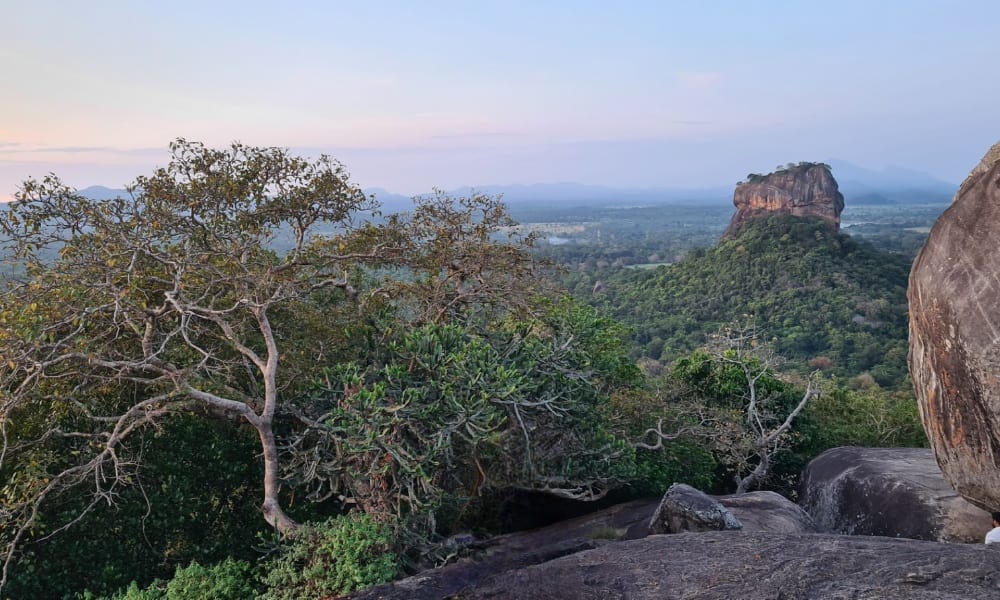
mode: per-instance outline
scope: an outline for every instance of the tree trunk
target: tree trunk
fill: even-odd
[[[736,494],[742,494],[747,492],[758,484],[758,482],[767,476],[770,468],[769,457],[765,450],[757,455],[761,458],[759,462],[752,472],[745,477],[740,477],[737,473],[736,477],[737,485]]]
[[[281,534],[286,535],[298,528],[299,524],[289,517],[283,510],[280,503],[279,494],[280,487],[279,478],[279,462],[277,448],[270,420],[264,420],[255,425],[260,437],[264,460],[264,500],[262,506],[262,512],[265,520]]]

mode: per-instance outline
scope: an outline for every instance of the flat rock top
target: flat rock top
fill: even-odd
[[[644,539],[617,543],[563,557],[546,563],[503,573],[451,597],[458,599],[584,599],[789,600],[849,599],[854,600],[959,600],[1000,598],[1000,549],[977,545],[958,545],[887,538],[805,534],[790,535],[735,532],[709,532],[653,536]]]

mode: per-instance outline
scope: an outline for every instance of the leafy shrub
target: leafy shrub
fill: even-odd
[[[187,568],[178,568],[174,578],[167,583],[163,600],[188,600],[199,598],[218,600],[247,600],[256,596],[256,592],[251,564],[243,561],[228,559],[212,567],[204,567],[193,561]]]
[[[350,592],[390,580],[397,572],[397,558],[391,551],[393,537],[390,526],[377,523],[367,515],[354,513],[330,519],[324,522],[304,526],[282,550],[279,555],[264,565],[264,581],[269,589],[260,597],[264,600],[316,600]]]
[[[109,597],[99,597],[95,596],[89,592],[85,592],[80,596],[81,600],[163,600],[163,592],[160,586],[160,582],[155,582],[147,588],[140,588],[138,584],[133,581],[126,589]]]
[[[178,567],[173,578],[165,582],[156,580],[146,588],[140,588],[136,582],[132,582],[126,589],[111,596],[106,600],[190,600],[201,599],[224,600],[248,600],[257,597],[256,581],[251,565],[245,561],[228,558],[220,563],[206,568],[195,561],[186,567]],[[86,592],[82,596],[82,600],[101,600]]]
[[[804,437],[803,444],[809,444],[810,454],[815,455],[827,449],[839,446],[896,447],[927,447],[927,439],[921,424],[916,400],[907,392],[889,392],[875,386],[860,390],[834,389],[827,391],[807,408],[804,415],[808,426],[803,428]]]

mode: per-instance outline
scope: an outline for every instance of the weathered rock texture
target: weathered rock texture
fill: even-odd
[[[738,530],[744,527],[726,507],[710,496],[686,484],[673,484],[665,494],[650,521],[649,534],[659,534],[687,532]]]
[[[814,534],[780,534],[733,532],[707,532],[651,536],[643,539],[610,544],[540,564],[500,574],[450,596],[455,599],[524,599],[620,600],[669,599],[704,600],[959,600],[1000,598],[1000,551],[983,545],[957,545],[874,537],[857,537]],[[385,586],[360,597],[389,600],[427,600],[444,597]]]
[[[772,491],[756,491],[738,495],[716,496],[716,500],[731,512],[742,525],[742,530],[746,532],[800,533],[811,533],[819,531],[810,515],[802,508],[783,496]]]
[[[490,576],[537,564],[580,551],[619,541],[630,536],[637,538],[646,535],[650,518],[657,505],[656,501],[640,500],[617,505],[604,510],[530,531],[502,535],[474,544],[475,555],[438,569],[429,570],[393,583],[371,588],[351,597],[367,599],[385,598],[416,599],[436,599],[448,597],[460,590],[478,584]]]
[[[728,238],[737,236],[746,221],[757,216],[777,214],[785,214],[802,217],[815,217],[825,220],[835,229],[839,229],[841,213],[844,207],[844,199],[833,176],[826,165],[808,163],[764,176],[758,176],[749,181],[737,185],[733,201],[736,211],[723,237]]]
[[[841,447],[828,450],[810,462],[803,474],[801,503],[822,531],[853,535],[869,535],[964,543],[982,543],[986,532],[990,529],[990,515],[959,496],[945,480],[938,468],[930,449]]]
[[[445,567],[426,571],[399,581],[359,593],[354,597],[371,600],[377,598],[424,599],[448,597],[463,589],[473,589],[489,577],[501,577],[505,573],[585,550],[642,538],[648,536],[651,518],[662,502],[646,500],[617,505],[601,511],[534,530],[504,535],[473,544],[477,554]],[[736,535],[746,532],[811,532],[813,527],[809,516],[790,501],[772,492],[754,492],[737,496],[710,497],[688,487],[699,497],[698,502],[713,506],[717,510],[730,512],[745,523],[744,532],[734,531]]]
[[[965,499],[991,511],[1000,510],[1000,142],[991,149],[963,183],[950,206],[935,223],[911,270],[908,292],[910,315],[910,345],[909,364],[924,427],[944,476]]]

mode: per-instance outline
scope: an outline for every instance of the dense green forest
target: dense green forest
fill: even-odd
[[[905,286],[909,257],[797,219],[760,219],[736,239],[713,246],[731,210],[722,206],[585,208],[538,212],[518,226],[496,198],[433,196],[416,200],[410,213],[381,216],[335,161],[298,159],[282,149],[235,146],[221,151],[178,139],[170,165],[140,179],[126,196],[104,202],[83,197],[54,177],[26,183],[0,223],[12,269],[0,299],[0,368],[2,597],[140,600],[188,598],[316,599],[330,597],[459,558],[453,535],[484,537],[530,521],[524,517],[502,520],[528,497],[539,506],[556,498],[587,507],[603,500],[660,495],[674,481],[719,493],[765,488],[796,496],[798,472],[808,460],[834,445],[924,445],[924,437],[905,380]],[[550,240],[536,246],[539,230]]]
[[[737,319],[752,316],[768,336],[775,338],[778,352],[789,360],[788,368],[803,373],[816,368],[844,377],[869,373],[881,387],[896,388],[906,385],[906,288],[910,259],[905,255],[879,250],[864,241],[832,231],[819,221],[779,216],[752,220],[738,238],[719,243],[715,248],[691,250],[679,263],[654,269],[625,269],[607,273],[599,286],[594,277],[575,270],[567,276],[568,284],[577,296],[606,310],[633,327],[633,356],[668,364],[705,343],[706,335]]]

